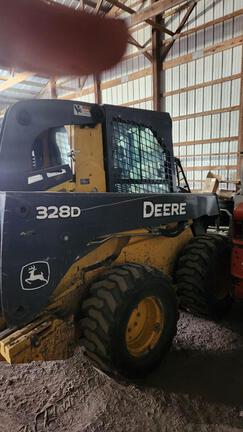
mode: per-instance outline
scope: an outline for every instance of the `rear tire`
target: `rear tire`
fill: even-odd
[[[216,319],[221,318],[229,309],[232,303],[231,288],[230,263],[231,248],[228,238],[218,235],[202,235],[192,238],[185,247],[178,261],[175,273],[175,279],[177,286],[177,294],[179,299],[179,303],[181,308],[196,315]]]
[[[83,343],[85,347],[87,356],[102,370],[112,374],[117,373],[124,376],[133,378],[152,371],[159,362],[164,354],[170,347],[176,331],[178,316],[177,300],[170,280],[160,272],[150,267],[136,264],[127,264],[115,267],[102,275],[100,280],[92,284],[90,288],[90,296],[82,304],[82,315]]]

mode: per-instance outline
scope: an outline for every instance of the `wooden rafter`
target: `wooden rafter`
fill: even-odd
[[[107,14],[107,16],[117,16],[119,12],[122,12],[121,8],[112,4],[110,11]],[[125,5],[125,3],[129,0],[124,0],[122,4]]]
[[[153,3],[148,7],[143,10],[132,15],[130,19],[130,23],[129,27],[132,27],[157,15],[161,14],[167,10],[182,3],[185,3],[185,0],[159,0],[154,3]]]
[[[96,15],[97,14],[98,14],[102,6],[103,0],[97,0],[97,3],[94,11]]]
[[[187,21],[198,2],[198,0],[194,0],[196,1],[191,2],[181,22],[176,30],[175,35],[179,34],[182,30]],[[168,53],[174,44],[175,43],[175,39],[174,38],[171,42],[164,47],[162,52],[161,59],[162,63],[164,61]]]
[[[162,33],[166,33],[172,36],[175,34],[164,26],[150,19],[146,19],[145,22],[155,28]],[[115,6],[119,7],[121,9],[131,15],[136,15],[136,11],[130,7],[122,3],[118,0],[106,0],[108,1]]]
[[[173,38],[168,38],[163,41],[163,44],[166,45],[173,41],[178,39],[182,37],[188,36],[195,33],[205,29],[209,27],[214,26],[223,22],[227,21],[243,14],[243,9],[239,9],[231,13],[218,18],[214,20],[209,21],[205,23],[182,32],[174,35]]]
[[[9,89],[8,90],[8,97],[11,98],[16,98],[16,95],[19,95],[19,97],[24,96],[33,95],[34,97],[37,93],[38,95],[38,89],[36,89],[37,91],[21,88],[17,88],[13,87]],[[4,95],[1,95],[1,100],[3,96]]]
[[[133,45],[142,53],[143,53],[146,58],[151,62],[152,62],[152,55],[148,52],[146,48],[148,44],[151,40],[150,38],[144,45],[139,44],[133,37],[133,36],[130,35],[129,38],[129,43]]]
[[[129,36],[129,43],[140,49],[143,49],[147,47],[151,42],[151,37],[142,45],[138,43],[135,39],[135,38]]]
[[[17,73],[15,76],[8,79],[4,82],[0,84],[0,92],[9,89],[17,84],[18,84],[26,80],[35,74],[31,73],[32,72],[20,72],[22,73]]]
[[[152,57],[151,55],[146,48],[144,47],[148,45],[146,41],[146,45],[142,45],[138,43],[134,37],[130,35],[129,38],[128,42],[133,45],[136,46],[139,52],[144,54],[145,57],[151,62],[152,62]],[[150,25],[159,32],[163,34],[166,33],[170,35],[171,35],[175,34],[157,21],[155,20],[149,19],[145,21],[147,22],[146,23]],[[123,3],[122,3],[118,0],[106,0],[108,1],[115,7],[116,7],[126,12],[131,15],[136,13],[136,11],[130,7],[129,7]]]
[[[171,8],[173,9],[165,12],[164,13],[163,15],[164,19],[165,19],[187,8],[191,0],[188,0],[186,3],[182,4],[177,7]]]
[[[96,2],[95,2],[91,0],[84,0],[83,3],[84,7],[86,5],[92,7],[94,10],[96,6]],[[100,10],[103,12],[107,12],[107,8],[101,5]]]
[[[75,99],[79,97],[83,94],[83,89],[88,77],[86,76],[84,77],[83,78],[79,89],[72,92],[70,92],[61,96],[59,96],[59,99]],[[90,92],[91,94],[91,91]]]
[[[149,53],[152,52],[152,44],[150,44],[144,48],[138,49],[138,51],[128,54],[126,54],[123,58],[124,61],[128,60],[132,58],[134,58],[140,55],[140,54],[144,54],[145,52]]]

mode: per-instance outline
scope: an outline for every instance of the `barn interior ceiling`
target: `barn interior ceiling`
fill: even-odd
[[[176,36],[180,33],[192,11],[196,5],[198,1],[190,1],[176,0],[170,1],[160,0],[150,6],[147,1],[143,1],[109,0],[53,0],[59,3],[77,10],[82,9],[91,13],[125,18],[128,24],[130,30],[129,45],[133,47],[138,54],[142,54],[151,63],[153,62],[152,47],[152,38],[150,37],[142,44],[138,41],[134,35],[138,26],[144,23],[147,24],[161,34],[168,34],[171,38],[163,48],[161,55],[160,62],[164,59],[176,40]],[[65,94],[79,92],[78,97],[82,96],[82,90],[85,90],[91,82],[97,86],[90,77],[65,77],[56,81],[55,77],[37,76],[28,71],[24,71],[0,69],[0,110],[2,115],[10,104],[23,99],[47,97],[65,97]],[[184,9],[187,10],[183,19],[175,32],[171,30],[154,18],[158,13],[164,11],[166,16],[170,17]],[[168,10],[168,5],[172,5],[175,7]]]

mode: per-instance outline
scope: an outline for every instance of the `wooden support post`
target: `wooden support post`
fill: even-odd
[[[102,100],[101,87],[100,77],[99,75],[95,75],[94,78],[94,91],[95,99],[95,103],[100,104],[102,104]]]
[[[153,109],[157,111],[161,111],[161,74],[162,74],[160,57],[161,41],[161,34],[157,29],[153,27],[152,30],[152,68],[153,90]],[[161,20],[161,16],[157,15],[154,19],[155,23],[159,24]],[[153,4],[156,0],[152,0]]]
[[[51,96],[52,99],[56,99],[58,98],[57,91],[56,82],[54,77],[52,77],[49,82],[50,86],[50,90]]]

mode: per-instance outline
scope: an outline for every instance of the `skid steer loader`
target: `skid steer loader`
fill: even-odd
[[[229,299],[228,287],[222,279],[222,265],[226,265],[227,245],[222,237],[205,235],[206,227],[219,216],[217,197],[210,194],[191,194],[179,161],[174,160],[171,131],[171,120],[169,114],[128,108],[68,101],[33,100],[18,103],[9,108],[3,120],[0,139],[0,165],[1,307],[0,357],[10,363],[16,363],[67,358],[78,344],[82,344],[88,357],[103,371],[131,376],[151,371],[169,348],[176,332],[178,313],[178,301],[187,308],[193,307],[204,314],[213,314],[225,307]]]

